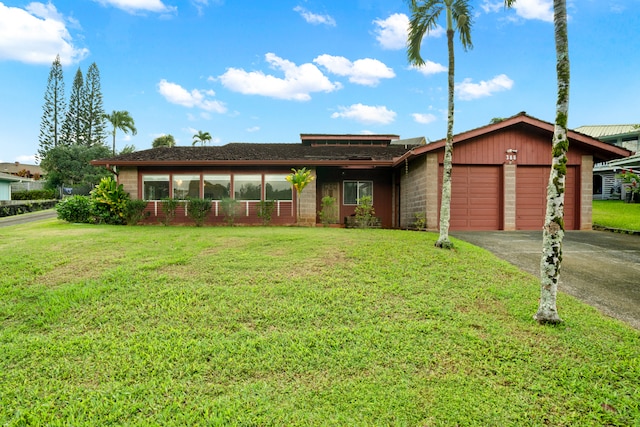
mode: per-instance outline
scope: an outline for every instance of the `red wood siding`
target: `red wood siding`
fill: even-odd
[[[502,189],[501,168],[497,166],[456,165],[453,170],[452,177],[452,190],[450,224],[450,230],[498,230],[502,228],[501,187]],[[439,180],[442,181],[442,167],[440,167]]]
[[[550,167],[540,166],[536,167],[518,166],[516,174],[517,191],[516,202],[516,230],[541,230],[544,224],[546,209],[546,194],[550,171]],[[578,167],[568,167],[565,187],[565,196],[564,217],[566,230],[575,230],[579,222],[577,204]]]

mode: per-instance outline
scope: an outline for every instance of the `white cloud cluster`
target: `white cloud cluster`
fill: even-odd
[[[60,14],[52,3],[45,4],[37,2],[32,2],[24,9],[6,6],[0,2],[0,60],[11,60],[34,64],[51,64],[58,53],[63,64],[77,63],[86,57],[89,53],[88,49],[75,46],[67,27],[68,22],[75,26],[76,23],[66,19]]]
[[[406,14],[396,13],[383,20],[384,19],[378,19],[373,22],[377,27],[375,31],[377,40],[383,49],[394,50],[406,49],[409,26],[409,19]]]
[[[511,89],[514,82],[506,74],[501,74],[488,81],[482,81],[478,83],[472,83],[472,80],[468,78],[463,80],[463,82],[455,84],[455,91],[459,99],[464,100],[472,100],[493,95],[493,93]]]
[[[301,15],[306,22],[311,24],[318,25],[322,24],[323,25],[334,26],[335,28],[336,24],[335,19],[328,15],[321,15],[312,13],[300,6],[296,6],[293,10]]]
[[[198,108],[208,112],[213,112],[222,114],[227,111],[225,104],[219,101],[206,99],[215,95],[213,90],[201,91],[196,89],[189,91],[185,89],[181,86],[163,79],[158,83],[158,91],[168,102],[190,108]]]
[[[429,113],[413,113],[412,116],[415,122],[422,124],[429,124],[436,121],[437,117],[433,114]]]
[[[284,71],[284,78],[267,75],[260,71],[254,71],[248,72],[242,69],[230,68],[218,78],[224,87],[232,91],[250,95],[258,95],[288,100],[307,101],[311,99],[311,93],[318,92],[331,92],[342,88],[341,83],[332,83],[314,64],[306,63],[299,66],[292,62],[281,58],[272,53],[266,53],[265,58],[272,68]]]
[[[443,72],[447,72],[448,68],[438,63],[433,62],[427,59],[422,66],[412,66],[409,68],[415,70],[426,76],[428,76]]]
[[[535,19],[547,22],[553,22],[553,7],[552,0],[517,0],[512,7],[518,16],[524,19]],[[493,12],[499,12],[504,10],[504,1],[485,0],[481,7],[486,13]]]
[[[161,0],[94,0],[103,5],[108,6],[112,6],[130,13],[143,12],[166,13],[171,13],[177,11],[177,7],[165,5]]]
[[[393,122],[397,114],[393,111],[388,109],[384,106],[370,106],[359,103],[346,107],[342,106],[338,107],[341,112],[336,112],[331,115],[332,118],[343,118],[350,119],[367,124],[389,124]]]
[[[377,86],[382,78],[395,78],[395,71],[378,60],[367,58],[357,60],[353,62],[342,56],[335,56],[324,54],[314,59],[313,62],[322,66],[332,73],[341,76],[348,76],[350,82],[361,85],[370,86]]]

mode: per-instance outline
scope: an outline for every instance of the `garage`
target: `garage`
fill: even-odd
[[[538,230],[543,228],[546,210],[546,191],[551,167],[529,166],[519,166],[516,175],[517,190],[516,197],[516,230]],[[565,186],[565,199],[564,214],[566,230],[574,230],[580,222],[576,216],[578,212],[576,208],[576,202],[577,166],[569,166],[567,170],[567,174]]]
[[[456,165],[452,174],[452,188],[450,230],[495,230],[501,228],[500,177],[501,168],[493,166]]]

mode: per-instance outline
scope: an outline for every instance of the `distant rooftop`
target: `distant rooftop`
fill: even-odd
[[[619,125],[599,125],[583,126],[573,129],[578,132],[598,139],[616,136],[635,134],[640,134],[640,128],[638,125],[630,124],[623,124]]]

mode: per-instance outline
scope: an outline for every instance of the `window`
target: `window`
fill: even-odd
[[[265,177],[265,200],[284,200],[288,201],[292,200],[292,191],[291,184],[285,179],[286,175],[271,175],[267,174]]]
[[[225,199],[230,197],[231,180],[230,175],[204,175],[204,199],[219,200]]]
[[[362,197],[369,196],[373,198],[373,181],[343,181],[343,205],[358,205],[359,201]]]
[[[250,200],[257,201],[261,200],[262,188],[262,175],[234,175],[234,198],[237,200]]]
[[[200,196],[199,192],[200,184],[200,175],[177,175],[177,174],[173,176],[173,198],[183,200],[189,198],[199,198]]]
[[[169,197],[169,175],[143,175],[143,200],[159,200]]]

